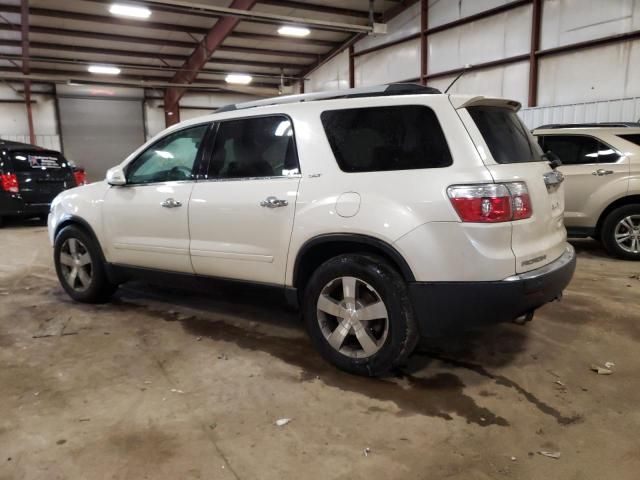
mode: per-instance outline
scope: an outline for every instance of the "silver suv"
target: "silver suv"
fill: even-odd
[[[611,255],[628,260],[640,260],[640,123],[602,123],[598,124],[543,125],[533,132],[543,150],[557,155],[562,163],[558,169],[565,175],[565,224],[571,237],[592,237],[600,241]]]

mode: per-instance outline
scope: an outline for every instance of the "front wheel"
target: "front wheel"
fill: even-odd
[[[416,346],[419,337],[417,326],[409,299],[406,283],[397,271],[383,259],[375,256],[350,254],[332,258],[323,264],[314,272],[306,287],[303,303],[303,313],[306,326],[313,343],[325,359],[342,370],[359,375],[378,376],[403,363]]]
[[[67,226],[56,237],[54,247],[54,261],[57,275],[62,286],[69,296],[74,300],[85,303],[100,303],[108,300],[118,286],[109,282],[98,246],[94,240],[83,230],[75,226]]]
[[[609,213],[602,224],[601,235],[602,242],[609,254],[616,257],[627,260],[640,260],[640,204],[633,204],[620,207]]]

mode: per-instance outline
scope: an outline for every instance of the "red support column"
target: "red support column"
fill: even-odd
[[[21,0],[21,18],[22,66],[22,71],[24,75],[29,75],[30,71],[29,62],[29,7],[28,0]],[[24,93],[29,132],[30,142],[31,144],[35,144],[36,140],[34,128],[31,101],[31,83],[28,79],[24,81]]]
[[[421,0],[421,15],[420,19],[421,23],[420,40],[421,44],[420,53],[421,62],[420,77],[420,82],[422,85],[426,85],[428,72],[428,37],[427,33],[428,25],[428,0]]]
[[[185,62],[181,70],[177,72],[170,83],[183,84],[186,86],[195,80],[199,72],[209,60],[214,52],[223,42],[239,22],[241,19],[231,16],[219,18],[214,25]],[[178,122],[175,118],[179,117],[178,105],[179,101],[186,91],[185,87],[171,87],[165,90],[165,118],[168,126]],[[229,7],[235,9],[250,10],[258,0],[234,0]]]
[[[528,97],[528,106],[533,107],[537,105],[538,87],[538,57],[537,53],[540,48],[540,37],[542,10],[542,0],[533,0],[532,11],[532,23],[531,42],[529,60],[530,65]]]
[[[164,113],[165,115],[165,126],[167,127],[171,126],[180,122],[180,112],[179,101],[170,106],[167,100],[167,91],[165,91]]]
[[[349,88],[355,88],[355,64],[354,49],[353,45],[350,45],[348,49],[349,63]]]

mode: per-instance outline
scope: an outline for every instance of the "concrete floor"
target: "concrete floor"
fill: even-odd
[[[217,293],[207,297],[138,285],[123,287],[112,304],[93,306],[73,304],[57,285],[44,226],[13,224],[0,232],[0,479],[343,479],[485,479],[489,478],[556,479],[637,479],[640,468],[640,308],[640,264],[609,259],[595,242],[578,242],[579,258],[578,271],[562,302],[544,306],[530,326],[503,325],[456,339],[422,344],[404,374],[381,380],[359,378],[340,373],[323,362],[310,346],[295,316],[266,298],[248,298],[241,292]],[[610,377],[590,372],[591,363],[616,362]],[[542,456],[540,450],[562,452],[559,460]],[[274,426],[275,419],[293,418],[285,427]]]

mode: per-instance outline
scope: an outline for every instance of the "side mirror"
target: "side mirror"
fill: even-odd
[[[106,180],[109,185],[116,186],[121,186],[126,185],[126,177],[124,171],[119,165],[108,170],[106,174]]]

